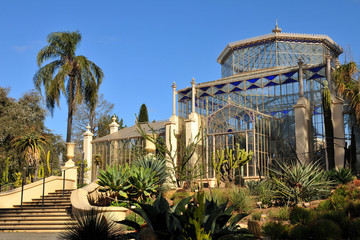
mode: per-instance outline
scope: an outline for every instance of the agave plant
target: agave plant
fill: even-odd
[[[100,191],[106,192],[110,192],[112,194],[119,195],[122,197],[126,198],[128,197],[127,192],[130,187],[131,187],[128,182],[129,175],[130,172],[128,166],[122,167],[124,166],[120,166],[114,165],[113,167],[107,166],[107,170],[106,171],[102,170],[99,170],[99,175],[97,183],[101,186]]]
[[[152,155],[145,155],[147,156],[142,156],[137,159],[134,163],[134,166],[138,168],[150,169],[152,171],[150,172],[155,172],[155,176],[157,180],[156,184],[160,186],[166,182],[168,176],[167,171],[166,163],[165,159],[161,158],[158,158]]]
[[[232,215],[234,207],[227,208],[227,203],[219,205],[214,201],[206,199],[203,193],[193,196],[181,200],[175,207],[170,208],[168,202],[160,195],[155,201],[153,205],[139,203],[139,208],[132,210],[141,216],[145,221],[147,225],[157,237],[157,239],[234,239],[240,236],[252,236],[247,230],[239,229],[238,222],[247,214],[239,214],[235,216]],[[125,220],[119,223],[135,228],[138,232],[126,234],[130,238],[137,238],[141,232],[141,228],[136,222]]]
[[[118,226],[115,222],[111,222],[107,221],[103,214],[96,210],[92,209],[88,211],[75,211],[74,216],[75,221],[70,222],[63,232],[60,232],[58,238],[64,240],[86,240],[93,239],[112,240],[119,239],[120,232]]]
[[[273,169],[269,169],[273,173],[270,180],[275,184],[277,193],[279,197],[285,201],[289,201],[295,204],[304,201],[308,201],[312,200],[319,199],[326,197],[331,193],[329,188],[333,183],[332,181],[328,180],[325,171],[320,168],[319,164],[315,163],[311,163],[304,165],[299,164],[301,163],[290,163],[278,162],[279,170]]]
[[[139,168],[135,167],[131,167],[130,175],[128,179],[129,187],[128,192],[128,196],[131,200],[140,201],[144,203],[148,198],[152,196],[156,193],[159,186],[157,183],[158,181],[158,177],[156,177],[156,172],[153,171],[149,168],[145,168],[141,167]]]

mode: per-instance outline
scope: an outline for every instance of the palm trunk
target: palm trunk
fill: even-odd
[[[73,85],[74,77],[72,76],[70,76],[69,83],[69,88],[68,105],[68,111],[67,128],[67,133],[66,142],[71,142],[72,128],[73,109],[74,93]]]

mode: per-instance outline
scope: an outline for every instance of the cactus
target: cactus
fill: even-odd
[[[225,149],[217,150],[216,154],[217,155],[213,154],[213,165],[215,170],[218,188],[220,185],[220,181],[231,183],[234,179],[234,170],[245,165],[247,163],[252,159],[253,153],[250,149],[249,154],[245,149],[241,149],[239,144],[235,144],[237,145],[236,150],[226,147],[226,156],[225,153]],[[236,154],[233,154],[235,150]]]

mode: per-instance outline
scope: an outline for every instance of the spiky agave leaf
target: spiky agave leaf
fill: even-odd
[[[65,230],[59,233],[59,239],[66,240],[96,240],[100,239],[105,240],[114,240],[119,238],[120,232],[117,225],[113,221],[108,221],[102,213],[94,209],[87,211],[76,211],[74,214],[74,221],[70,222],[65,229]]]

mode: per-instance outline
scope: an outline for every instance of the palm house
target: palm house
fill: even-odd
[[[335,146],[335,155],[336,165],[342,165],[344,157],[345,131],[344,126],[343,101],[336,96],[331,78],[331,73],[337,64],[342,48],[326,35],[284,33],[277,25],[269,34],[229,43],[218,56],[217,61],[221,66],[221,79],[196,83],[193,78],[190,87],[177,90],[175,82],[172,86],[173,92],[173,111],[169,121],[156,123],[155,127],[158,134],[164,137],[168,146],[175,150],[179,144],[177,135],[183,135],[187,145],[194,140],[200,131],[202,137],[201,146],[201,153],[194,156],[202,159],[204,172],[207,178],[214,179],[214,170],[212,164],[212,156],[218,149],[233,148],[238,144],[241,148],[254,153],[252,160],[242,168],[244,179],[255,179],[267,174],[268,167],[274,159],[296,158],[303,162],[321,159],[326,166],[324,119],[321,94],[326,81],[332,94],[332,104]],[[132,161],[129,153],[134,146],[148,152],[155,152],[154,146],[142,139],[132,131],[124,129],[102,138],[93,140],[90,132],[85,132],[84,152],[88,159],[100,153],[107,163]],[[135,143],[124,148],[119,147],[125,141]]]

